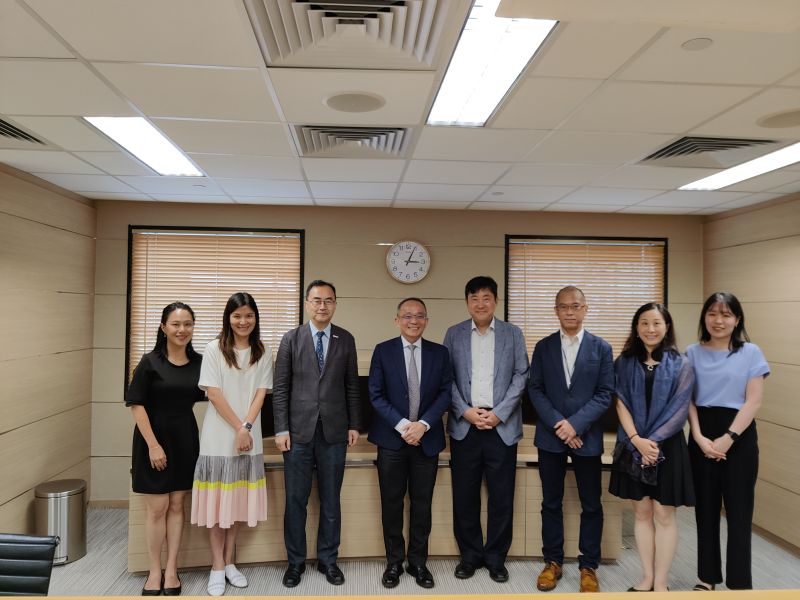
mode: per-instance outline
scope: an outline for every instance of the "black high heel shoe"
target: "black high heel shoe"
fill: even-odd
[[[160,585],[159,589],[145,589],[143,586],[141,593],[142,596],[159,596],[163,594],[164,588],[164,574],[162,573]],[[146,584],[146,579],[145,584]]]

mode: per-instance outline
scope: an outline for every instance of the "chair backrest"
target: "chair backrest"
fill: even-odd
[[[49,587],[55,549],[59,541],[58,536],[38,536],[0,533],[0,595],[7,596],[20,596],[47,595]]]

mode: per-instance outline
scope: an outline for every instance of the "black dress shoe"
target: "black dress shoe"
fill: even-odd
[[[324,574],[329,584],[336,585],[342,585],[345,580],[343,573],[335,563],[328,564],[318,563],[317,566],[318,571]]]
[[[175,587],[163,587],[163,596],[177,596],[181,595],[182,587],[182,583],[179,577],[179,584]]]
[[[476,571],[476,567],[469,563],[462,561],[457,564],[454,572],[454,576],[459,579],[467,579],[472,577]]]
[[[507,582],[509,578],[509,574],[507,569],[503,564],[498,566],[487,566],[489,573],[491,579],[496,582],[502,583]]]
[[[407,565],[406,572],[414,577],[418,586],[425,588],[434,588],[434,581],[431,573],[425,565]]]
[[[301,563],[297,564],[289,563],[282,580],[284,586],[288,588],[296,587],[300,582],[305,569],[305,563]]]
[[[397,563],[392,563],[388,564],[384,572],[381,580],[384,587],[389,588],[395,588],[399,583],[400,576],[404,571],[402,563]]]

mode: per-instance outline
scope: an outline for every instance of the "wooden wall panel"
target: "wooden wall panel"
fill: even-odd
[[[44,418],[91,402],[91,383],[92,351],[88,349],[71,352],[10,360],[0,362],[0,381],[4,382],[4,390],[0,398],[0,412],[3,416],[0,422],[0,433],[7,431]]]
[[[97,402],[123,403],[125,389],[124,358],[124,349],[95,348],[93,352],[92,401]]]
[[[766,380],[765,387],[764,402],[758,414],[758,419],[800,430],[800,402],[798,402],[798,386],[800,382],[800,366],[770,362],[771,373]]]
[[[800,495],[800,471],[794,458],[800,456],[800,430],[793,429],[775,424],[761,421],[757,423],[759,443],[759,478],[765,481],[794,493]]]
[[[114,348],[125,349],[126,307],[126,295],[103,295],[97,294],[95,298],[94,319],[94,348]]]
[[[746,319],[746,326],[751,340],[761,348],[770,363],[774,362],[792,365],[800,365],[800,346],[793,335],[787,335],[788,332],[800,332],[800,302],[781,302],[755,303],[743,302],[743,308]]]
[[[800,547],[800,520],[798,516],[799,504],[797,494],[763,480],[759,479],[756,486],[754,524],[766,530],[796,547]]]
[[[123,402],[117,403],[94,403],[92,407],[91,446],[93,456],[103,456],[107,457],[118,456],[131,457],[132,438],[134,427],[134,422],[130,408],[125,407]]]
[[[800,232],[800,194],[795,194],[788,197],[786,202],[729,216],[713,217],[704,226],[703,240],[705,249],[709,249],[748,244],[755,242],[796,235]]]

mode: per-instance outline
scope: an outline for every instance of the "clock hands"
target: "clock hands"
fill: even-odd
[[[410,253],[408,258],[405,262],[405,265],[409,265],[411,263],[417,263],[420,261],[413,261],[410,259],[414,256],[413,255],[417,248],[416,244]]]

